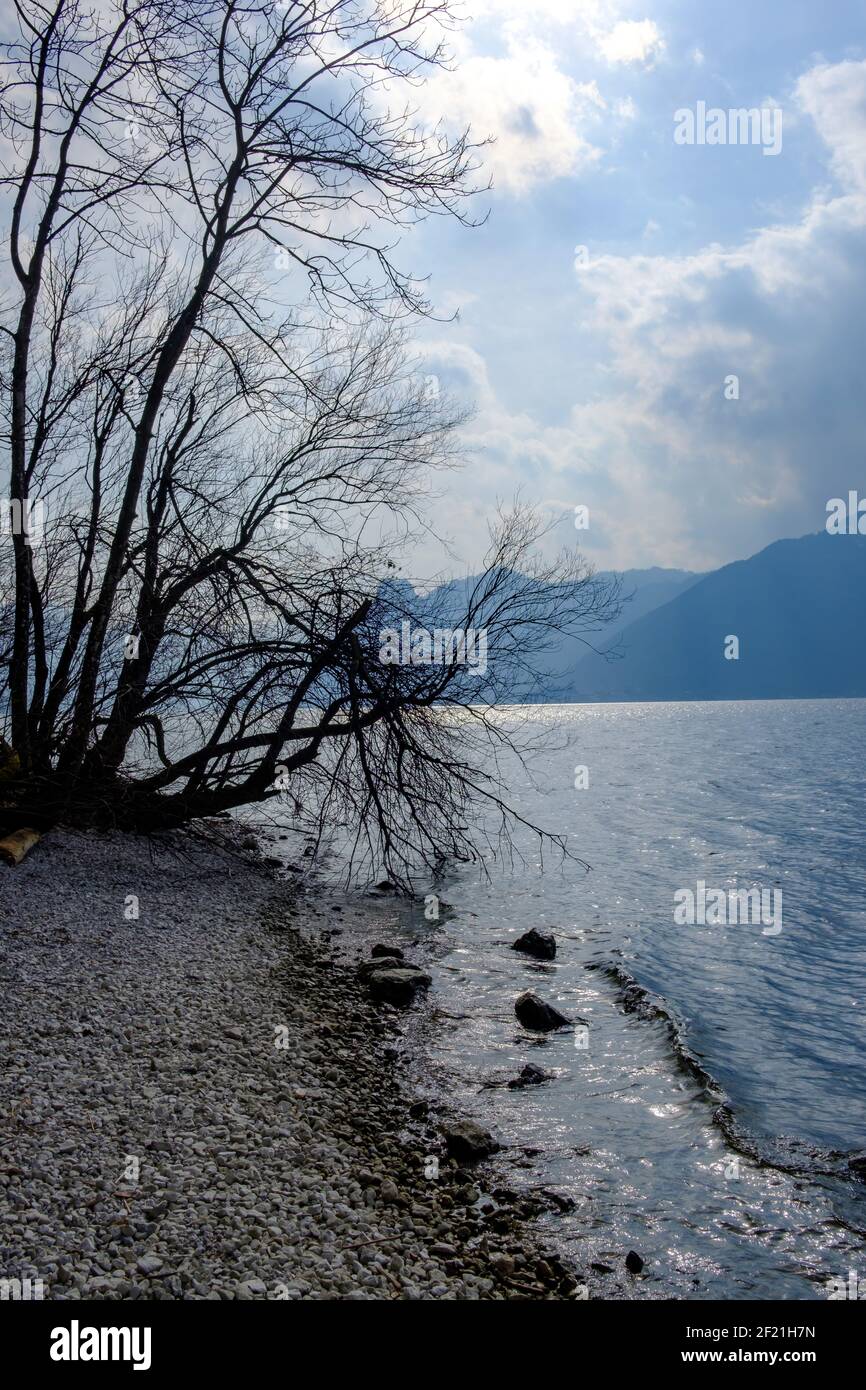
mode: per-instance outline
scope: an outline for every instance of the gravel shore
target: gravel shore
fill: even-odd
[[[319,893],[301,891],[256,856],[240,854],[229,830],[221,847],[179,834],[152,839],[56,829],[16,869],[0,868],[0,984],[5,998],[0,1033],[0,1280],[41,1280],[44,1299],[557,1299],[581,1296],[576,1280],[534,1239],[531,1202],[498,1189],[495,1204],[483,1201],[478,1172],[448,1157],[436,1124],[399,1084],[400,1013],[370,998],[353,965],[339,963],[327,943],[327,928],[363,913],[363,904],[330,905]]]

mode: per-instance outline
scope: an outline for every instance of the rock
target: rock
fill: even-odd
[[[371,975],[387,971],[403,969],[417,970],[421,968],[401,957],[384,956],[360,963],[358,967],[358,974],[363,979],[368,980]]]
[[[372,973],[367,980],[372,996],[377,999],[393,1004],[402,1006],[410,1004],[420,990],[426,990],[432,983],[432,977],[415,967],[385,969]]]
[[[461,1162],[476,1162],[498,1151],[500,1147],[490,1133],[472,1120],[465,1119],[452,1122],[443,1128],[442,1132],[449,1155]]]
[[[371,956],[375,958],[386,957],[394,957],[402,959],[404,954],[401,949],[378,943],[371,948]]]
[[[546,1003],[529,990],[519,996],[515,1002],[515,1012],[518,1019],[524,1027],[537,1031],[550,1031],[571,1023],[571,1021],[561,1014],[552,1006]]]
[[[633,1274],[640,1273],[644,1266],[644,1261],[635,1251],[630,1251],[627,1255],[625,1260],[626,1268]]]
[[[426,1117],[429,1111],[429,1102],[425,1100],[420,1100],[410,1104],[408,1112],[411,1119],[422,1119]]]
[[[518,938],[512,945],[511,949],[525,953],[538,959],[551,960],[555,958],[556,952],[556,942],[554,936],[550,933],[541,932],[533,928]]]
[[[531,1064],[527,1064],[522,1069],[519,1075],[515,1078],[510,1079],[507,1083],[508,1089],[522,1089],[528,1086],[541,1084],[546,1081],[553,1079],[552,1075]]]
[[[539,1195],[546,1201],[549,1206],[554,1207],[561,1212],[565,1213],[574,1210],[576,1206],[575,1200],[568,1195],[562,1194],[550,1189],[539,1189]]]
[[[258,1298],[263,1298],[267,1296],[267,1288],[263,1281],[256,1278],[243,1281],[236,1286],[236,1295],[239,1300],[246,1301]]]
[[[139,1258],[137,1262],[137,1267],[140,1272],[146,1275],[152,1275],[157,1273],[162,1267],[163,1261],[160,1257],[153,1255],[146,1255]]]
[[[489,1261],[490,1267],[503,1277],[507,1277],[513,1274],[515,1269],[515,1262],[513,1257],[503,1252],[498,1252],[491,1255]]]
[[[848,1167],[854,1175],[862,1181],[866,1181],[866,1151],[853,1155],[848,1160]]]

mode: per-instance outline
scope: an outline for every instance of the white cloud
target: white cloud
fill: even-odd
[[[576,175],[598,163],[603,153],[596,143],[599,114],[609,106],[596,81],[579,79],[603,57],[610,63],[650,64],[665,46],[655,22],[619,20],[620,0],[538,0],[530,7],[525,0],[473,0],[466,13],[468,23],[449,36],[456,59],[453,70],[431,74],[414,96],[425,119],[435,121],[446,113],[449,126],[471,126],[475,140],[491,137],[496,142],[482,157],[498,189],[521,195],[551,179]],[[638,113],[634,100],[626,94],[611,107],[619,121],[632,121]],[[492,29],[502,52],[494,56],[488,51]]]
[[[595,504],[598,527],[586,535],[589,555],[605,565],[674,564],[702,569],[754,551],[779,535],[820,529],[826,496],[842,495],[862,471],[861,419],[853,364],[862,348],[866,293],[860,254],[866,221],[866,61],[814,66],[796,84],[795,101],[822,138],[839,187],[816,189],[799,218],[761,229],[730,245],[710,244],[691,254],[594,256],[574,281],[586,298],[585,318],[609,384],[575,405],[565,423],[551,427],[514,405],[508,410],[498,401],[478,353],[462,362],[480,407],[471,442],[483,449],[479,464],[471,464],[472,500],[463,516],[448,512],[448,526],[459,532],[466,556],[477,555],[472,534],[496,497],[510,497],[520,477],[530,477],[537,501],[579,492],[574,501]],[[724,400],[724,379],[730,372],[740,377],[740,399]]]
[[[812,119],[820,135],[830,149],[833,169],[842,182],[861,190],[866,189],[866,84],[863,62],[847,61],[834,65],[820,65],[807,72],[797,83],[796,96],[801,106]]]
[[[618,388],[608,400],[575,410],[575,424],[591,415],[599,438],[598,462],[630,497],[629,522],[620,530],[619,545],[652,556],[659,495],[665,498],[668,563],[720,561],[728,556],[687,537],[716,532],[724,548],[739,507],[753,512],[756,525],[772,524],[787,507],[793,513],[807,501],[824,465],[820,425],[811,423],[810,413],[835,413],[820,397],[833,368],[816,346],[812,332],[842,335],[861,276],[855,249],[866,226],[866,62],[812,68],[798,83],[795,97],[826,143],[831,165],[843,187],[838,193],[816,192],[799,220],[759,230],[738,245],[710,245],[689,256],[598,256],[581,272],[580,283],[594,302],[590,323],[607,343]],[[743,394],[736,404],[723,405],[722,383],[727,372],[740,374]],[[621,449],[624,430],[630,447]]]
[[[485,18],[492,15],[506,19],[516,18],[533,25],[539,17],[564,25],[585,27],[611,21],[618,8],[616,0],[533,0],[531,6],[524,0],[467,0],[472,19]]]
[[[648,19],[639,21],[627,20],[618,22],[610,32],[599,36],[598,41],[599,50],[608,62],[632,64],[636,63],[649,64],[663,52],[665,45],[664,40],[655,22]]]
[[[541,41],[519,42],[509,38],[507,56],[498,58],[471,53],[461,59],[455,71],[439,73],[421,89],[420,102],[427,115],[434,119],[445,110],[451,123],[460,126],[470,125],[476,141],[490,136],[496,142],[484,152],[484,166],[493,174],[494,186],[521,195],[540,182],[577,173],[593,164],[601,154],[584,132],[605,104],[595,83],[577,83],[559,67],[555,52]]]

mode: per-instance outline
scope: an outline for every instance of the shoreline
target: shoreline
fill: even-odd
[[[330,940],[350,926],[353,945],[378,939],[376,913],[362,902],[291,883],[265,854],[244,855],[257,840],[241,827],[207,828],[223,844],[204,843],[182,832],[151,838],[55,829],[20,866],[0,879],[0,977],[8,1003],[0,1029],[0,1206],[4,1211],[0,1279],[41,1279],[45,1299],[576,1299],[586,1293],[532,1225],[540,1205],[496,1182],[496,1202],[483,1202],[486,1164],[461,1166],[446,1154],[439,1123],[403,1080],[405,1014],[371,999],[352,962],[339,961]],[[424,1176],[436,1156],[437,1177]]]

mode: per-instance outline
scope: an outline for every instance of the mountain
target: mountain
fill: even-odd
[[[598,571],[600,580],[618,579],[621,584],[622,609],[618,618],[585,641],[576,636],[563,635],[557,645],[538,657],[535,673],[512,671],[506,679],[508,701],[542,703],[572,698],[568,693],[575,681],[577,668],[589,649],[587,641],[602,652],[617,650],[622,632],[628,625],[683,592],[702,578],[700,574],[681,570],[652,567],[621,572]],[[419,595],[407,581],[398,577],[382,584],[378,595],[394,614],[389,623],[397,627],[402,617],[411,613],[416,621],[430,629],[450,625],[461,627],[470,595],[478,580],[478,575],[446,581],[425,595]],[[489,655],[490,667],[495,670],[497,665],[496,652],[492,648]]]
[[[748,560],[735,562],[707,575],[655,608],[627,624],[618,637],[622,658],[609,660],[592,652],[579,662],[564,698],[574,701],[796,698],[866,696],[866,643],[863,639],[863,615],[866,608],[866,536],[820,533],[774,543]],[[739,639],[739,659],[725,659],[725,642],[731,635]]]
[[[622,634],[629,626],[648,613],[668,602],[702,579],[702,575],[689,571],[654,567],[646,569],[634,569],[621,572],[599,571],[599,578],[608,579],[618,578],[621,582],[622,608],[620,616],[592,639],[593,646],[603,653],[615,652],[620,649]],[[554,658],[547,662],[552,671],[551,678],[544,683],[550,692],[546,699],[562,698],[556,691],[571,688],[577,678],[577,673],[587,654],[587,643],[576,637],[565,637]]]

